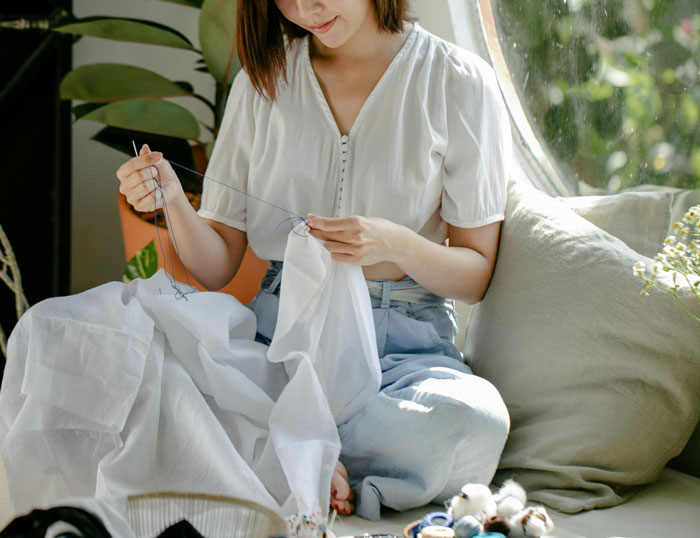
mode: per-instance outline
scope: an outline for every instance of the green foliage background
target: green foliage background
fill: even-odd
[[[613,191],[641,184],[663,185],[681,188],[700,188],[700,2],[692,0],[496,0],[494,7],[501,43],[518,89],[534,124],[541,133],[559,162],[580,180],[592,186]]]

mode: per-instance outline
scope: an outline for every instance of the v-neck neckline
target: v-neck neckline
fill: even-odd
[[[401,57],[409,47],[417,34],[418,22],[414,20],[412,28],[398,52],[394,56],[382,75],[370,92],[357,115],[347,135],[342,134],[328,102],[322,90],[315,72],[311,63],[309,42],[311,38],[310,32],[303,40],[303,53],[306,66],[316,93],[327,118],[330,122],[332,128],[336,133],[339,139],[347,139],[351,138],[357,126],[369,105]]]

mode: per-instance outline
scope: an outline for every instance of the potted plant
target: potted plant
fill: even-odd
[[[51,30],[75,35],[141,43],[190,51],[199,55],[193,69],[211,74],[215,84],[215,101],[196,93],[188,82],[172,81],[153,71],[132,65],[107,63],[85,65],[72,70],[63,79],[60,86],[60,98],[83,101],[72,108],[76,120],[94,121],[106,125],[92,139],[133,157],[132,140],[136,140],[162,152],[171,160],[203,174],[214,142],[202,142],[200,123],[188,109],[167,99],[175,98],[193,98],[205,103],[211,112],[211,124],[201,124],[216,138],[233,78],[241,68],[235,51],[236,2],[215,0],[160,0],[185,5],[198,10],[200,50],[196,49],[184,35],[172,28],[154,21],[130,18],[96,16],[79,19],[66,14],[51,26]],[[126,277],[134,276],[135,255],[159,234],[169,260],[168,242],[163,211],[144,213],[135,211],[122,194],[117,194],[127,261]],[[220,291],[230,293],[246,304],[254,296],[267,264],[255,256],[248,246],[241,269],[231,283]],[[198,210],[202,189],[201,176],[178,171],[178,176],[194,209]],[[172,244],[173,267],[166,267],[166,260],[158,256],[155,268],[164,267],[178,280],[183,282],[187,279],[200,290],[205,289],[193,277],[183,272]],[[145,279],[152,274],[138,274]],[[158,229],[153,224],[157,217]],[[151,269],[153,265],[140,265]]]

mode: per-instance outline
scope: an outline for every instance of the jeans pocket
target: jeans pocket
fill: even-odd
[[[458,324],[454,310],[438,305],[422,305],[419,307],[414,306],[413,314],[416,319],[430,323],[435,329],[439,337],[446,340],[453,341],[458,331]]]
[[[434,325],[429,321],[420,320],[391,308],[389,312],[389,320],[386,341],[385,354],[396,353],[426,353],[438,351],[445,346]]]

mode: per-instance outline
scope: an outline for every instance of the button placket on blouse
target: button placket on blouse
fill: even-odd
[[[348,135],[342,135],[340,141],[341,170],[340,179],[338,183],[338,189],[336,197],[337,199],[334,215],[336,217],[340,216],[344,179],[346,171],[347,165],[348,143]]]

